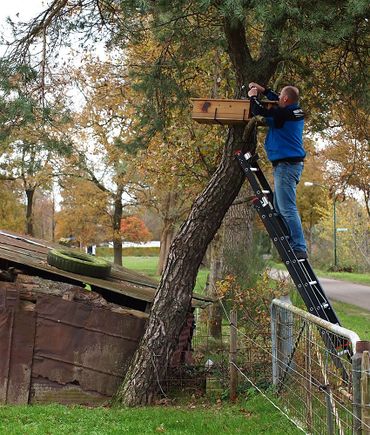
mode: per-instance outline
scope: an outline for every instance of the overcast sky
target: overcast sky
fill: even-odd
[[[7,17],[10,17],[14,22],[21,21],[27,21],[32,18],[37,16],[44,9],[43,5],[47,4],[49,0],[3,0],[0,9],[0,34],[5,36],[6,40],[10,40],[11,36],[10,26],[6,22]],[[4,46],[0,46],[0,56],[5,52]],[[19,15],[17,18],[17,13]]]
[[[16,14],[19,13],[20,20],[26,20],[31,18],[35,16],[43,10],[43,4],[47,4],[47,2],[40,0],[6,0],[8,1],[3,1],[0,10],[0,18],[1,28],[3,28],[6,19],[9,15],[12,19],[16,20]]]

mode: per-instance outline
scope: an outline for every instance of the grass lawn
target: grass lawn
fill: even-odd
[[[123,258],[123,266],[129,269],[132,269],[138,272],[143,273],[151,277],[159,280],[160,277],[157,274],[158,256],[144,257],[136,257],[128,256]],[[196,285],[194,289],[195,293],[203,293],[205,287],[207,276],[209,272],[208,269],[200,268],[197,278]]]
[[[359,307],[341,302],[335,300],[332,304],[334,309],[340,320],[342,326],[355,332],[358,334],[361,340],[370,340],[370,312]]]
[[[330,301],[343,327],[353,331],[358,334],[361,340],[370,340],[370,311],[357,306],[338,301]],[[292,289],[290,295],[293,305],[305,310],[304,303],[293,284],[291,286]]]
[[[123,259],[123,266],[129,269],[132,269],[138,272],[143,273],[151,277],[155,278],[159,280],[159,276],[156,273],[157,266],[158,262],[158,256],[137,257],[129,256],[123,256],[122,261]]]
[[[0,434],[13,435],[70,434],[107,435],[127,433],[137,435],[154,434],[158,433],[199,435],[204,434],[257,434],[261,433],[274,434],[298,434],[303,433],[261,396],[256,396],[234,405],[224,404],[211,405],[206,403],[191,403],[187,405],[162,407],[158,406],[128,409],[108,408],[91,408],[76,406],[48,405],[16,406],[0,406]]]

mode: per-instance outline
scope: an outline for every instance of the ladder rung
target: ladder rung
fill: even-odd
[[[331,323],[340,325],[340,323],[335,313],[331,308],[330,303],[325,298],[325,291],[321,288],[319,280],[312,271],[308,258],[297,258],[293,251],[289,241],[288,230],[282,218],[277,212],[272,203],[272,196],[274,193],[258,164],[258,155],[253,156],[248,153],[243,156],[240,151],[236,153],[242,169],[246,176],[256,196],[252,201],[271,239],[281,250],[280,255],[283,261],[289,266],[288,271],[304,301],[307,307],[310,312],[315,312],[318,317],[322,318],[326,317]],[[309,296],[314,295],[318,291],[320,299],[314,306]],[[331,352],[332,346],[330,342],[324,340],[327,347]],[[336,365],[340,363],[335,359],[334,361]],[[349,375],[345,373],[346,377]]]

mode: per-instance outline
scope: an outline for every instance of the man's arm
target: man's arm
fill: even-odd
[[[260,102],[257,98],[258,94],[263,94],[268,99],[272,101],[279,101],[279,95],[270,89],[264,87],[255,82],[251,82],[249,85],[249,89],[248,95],[251,100],[251,110],[253,115],[260,115],[266,117],[273,117],[277,109],[268,109],[263,105]]]
[[[268,100],[273,101],[278,101],[279,99],[279,94],[270,89],[265,89],[265,92],[264,90],[263,94]]]
[[[251,111],[254,116],[259,115],[263,116],[267,118],[273,118],[274,111],[276,111],[276,109],[268,109],[258,100],[257,96],[253,95],[251,97],[250,95],[251,107]]]
[[[250,82],[249,85],[250,92],[255,89],[257,90],[257,93],[252,93],[253,95],[262,94],[268,99],[272,101],[278,101],[279,99],[279,94],[278,94],[271,89],[263,87],[263,86],[255,82]],[[249,93],[247,95],[251,96]]]

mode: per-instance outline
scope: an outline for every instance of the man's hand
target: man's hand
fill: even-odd
[[[258,93],[262,93],[265,92],[265,88],[258,84],[259,83],[252,82],[248,84],[250,89],[255,88],[257,89]]]
[[[258,91],[256,87],[252,87],[249,91],[248,93],[248,97],[256,96],[258,95]]]

